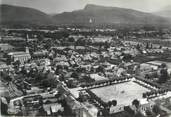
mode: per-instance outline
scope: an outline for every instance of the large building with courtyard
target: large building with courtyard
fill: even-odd
[[[83,86],[83,89],[80,90],[80,92],[83,92],[90,97],[88,102],[94,105],[98,110],[98,111],[97,115],[101,116],[105,116],[114,114],[119,113],[125,111],[128,107],[134,109],[132,110],[136,109],[134,104],[132,104],[136,101],[138,101],[139,102],[140,110],[145,113],[148,109],[152,110],[155,104],[155,100],[166,98],[170,96],[171,96],[171,92],[166,89],[161,88],[158,84],[153,83],[143,79],[137,78],[120,78],[122,79],[104,81],[98,82]]]

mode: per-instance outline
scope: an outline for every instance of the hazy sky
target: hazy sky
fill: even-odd
[[[94,4],[108,6],[121,7],[125,8],[129,8],[138,10],[148,12],[158,11],[158,10],[162,9],[162,8],[170,5],[171,7],[171,0],[0,0],[0,4],[7,4],[21,6],[29,7],[41,10],[42,11],[48,13],[60,13],[66,11],[71,11],[84,8],[85,5],[88,4]]]

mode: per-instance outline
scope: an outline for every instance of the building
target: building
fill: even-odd
[[[6,64],[6,63],[0,61],[0,71],[9,70],[11,68],[7,65]]]
[[[6,43],[2,43],[1,45],[0,43],[0,51],[7,51],[15,49],[14,48],[14,47]]]
[[[120,79],[117,79],[106,81],[92,83],[84,87],[86,92],[87,92],[90,97],[90,100],[88,100],[89,103],[94,105],[98,110],[98,114],[99,112],[100,116],[109,116],[113,114],[119,113],[125,111],[125,107],[131,107],[131,109],[134,105],[132,104],[134,100],[138,100],[140,105],[140,111],[145,112],[149,109],[152,110],[153,106],[155,105],[154,101],[157,99],[162,99],[171,96],[171,92],[167,90],[163,89],[160,89],[160,86],[151,82],[147,82],[147,80],[143,80],[139,78],[124,78]]]
[[[44,58],[48,56],[48,51],[47,50],[43,50],[41,51],[37,51],[33,53],[32,58],[36,59],[35,58],[41,59],[39,58]]]
[[[15,62],[15,61],[19,60],[21,64],[22,64],[30,59],[31,59],[31,58],[28,47],[26,47],[26,51],[24,52],[12,52],[8,53],[9,58],[11,62]]]
[[[18,42],[25,41],[25,39],[21,37],[7,36],[3,36],[1,40],[3,41],[1,42]]]

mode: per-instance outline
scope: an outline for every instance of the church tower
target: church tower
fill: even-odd
[[[28,41],[29,37],[28,33],[26,36],[26,43],[25,52],[29,54]]]
[[[29,53],[29,48],[27,47],[26,46],[25,51],[28,55]]]

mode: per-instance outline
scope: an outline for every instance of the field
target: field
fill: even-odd
[[[130,81],[131,82],[127,82],[119,84],[112,85],[104,87],[97,88],[93,89],[90,90],[97,95],[99,97],[105,102],[107,102],[114,99],[117,100],[117,105],[130,105],[134,99],[142,99],[142,94],[150,90],[146,88],[141,86],[138,84],[134,82]]]

